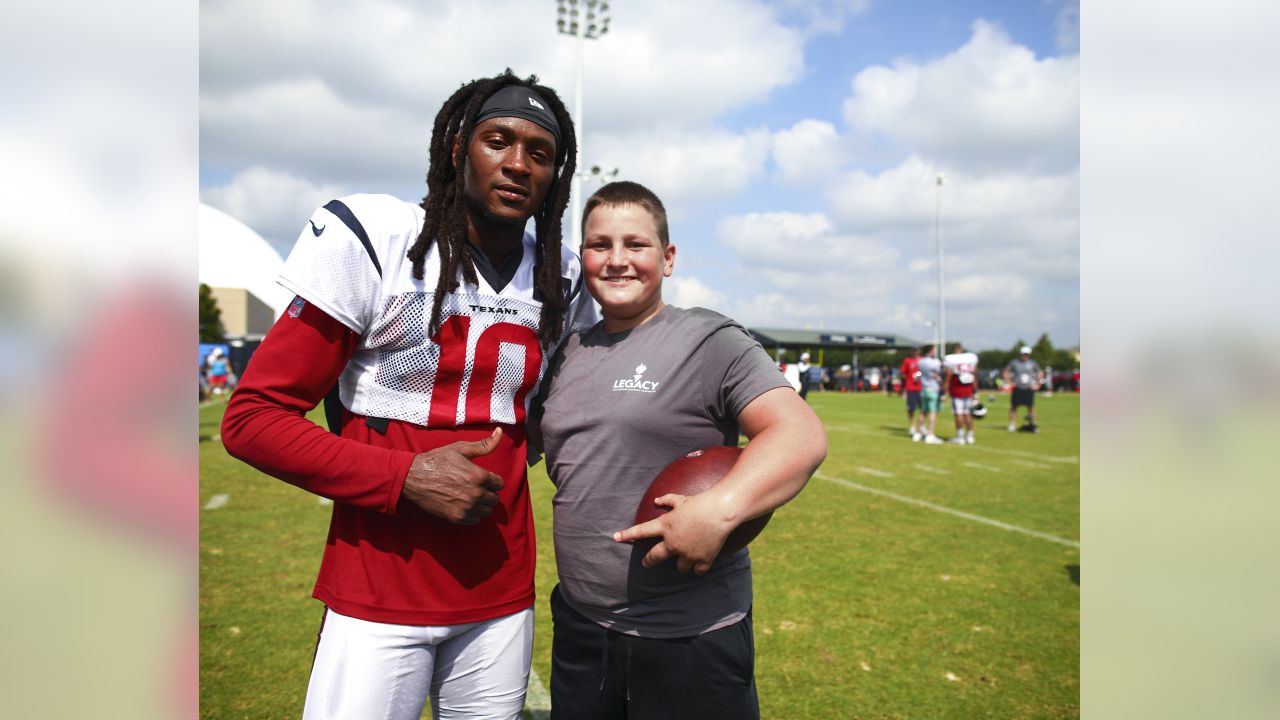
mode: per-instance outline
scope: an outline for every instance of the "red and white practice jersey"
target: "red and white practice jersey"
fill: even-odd
[[[976,375],[978,367],[978,358],[976,354],[971,352],[947,354],[944,359],[944,367],[949,368],[952,374],[948,390],[952,396],[960,398],[972,396],[976,385]]]
[[[360,335],[361,341],[339,382],[342,404],[357,415],[399,420],[430,428],[522,423],[546,364],[537,333],[542,306],[534,290],[536,254],[534,237],[526,232],[518,267],[505,285],[478,257],[477,285],[460,280],[459,289],[444,299],[438,333],[427,338],[440,264],[435,244],[427,256],[423,280],[414,279],[407,251],[422,230],[423,208],[386,195],[354,195],[341,199],[365,229],[382,271],[380,275],[359,238],[340,219],[325,208],[317,210],[286,263],[278,282]],[[562,282],[574,293],[566,320],[566,334],[595,323],[595,307],[582,287],[580,262],[570,250],[562,248]]]

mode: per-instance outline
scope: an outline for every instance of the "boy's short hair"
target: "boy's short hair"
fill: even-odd
[[[934,344],[928,344],[922,347],[922,354],[926,354],[926,355],[934,349]]]
[[[583,235],[580,242],[585,240],[585,231],[588,217],[594,209],[602,205],[607,206],[636,205],[647,211],[653,219],[663,249],[670,244],[667,216],[663,203],[653,192],[639,183],[628,181],[617,181],[605,184],[594,193],[587,201],[583,211],[581,224]]]

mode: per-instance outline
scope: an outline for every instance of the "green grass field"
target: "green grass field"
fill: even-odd
[[[979,422],[975,446],[927,446],[909,441],[902,399],[882,395],[810,394],[809,400],[827,427],[830,449],[826,462],[799,497],[777,512],[767,530],[753,543],[757,669],[762,716],[767,719],[890,718],[1057,718],[1079,716],[1079,397],[1063,394],[1037,401],[1042,434],[1006,433],[1007,396],[989,404],[992,416]],[[221,507],[202,510],[200,557],[201,718],[284,718],[300,716],[322,606],[309,596],[323,546],[330,508],[308,493],[267,477],[228,457],[216,439],[223,403],[200,408],[201,506],[225,494]],[[549,677],[551,628],[546,600],[556,579],[550,536],[552,488],[541,463],[530,471],[539,544],[534,669],[544,688]],[[939,416],[939,435],[952,436],[951,415]],[[531,692],[531,710],[541,705]]]

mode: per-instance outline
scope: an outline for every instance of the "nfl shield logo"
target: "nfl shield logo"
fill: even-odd
[[[306,306],[306,301],[300,297],[295,297],[288,309],[287,313],[291,318],[298,318],[302,310]]]

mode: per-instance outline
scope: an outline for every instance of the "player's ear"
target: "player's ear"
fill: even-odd
[[[664,266],[663,273],[664,277],[671,277],[674,268],[676,255],[676,247],[674,243],[669,243],[663,251],[664,257]]]

